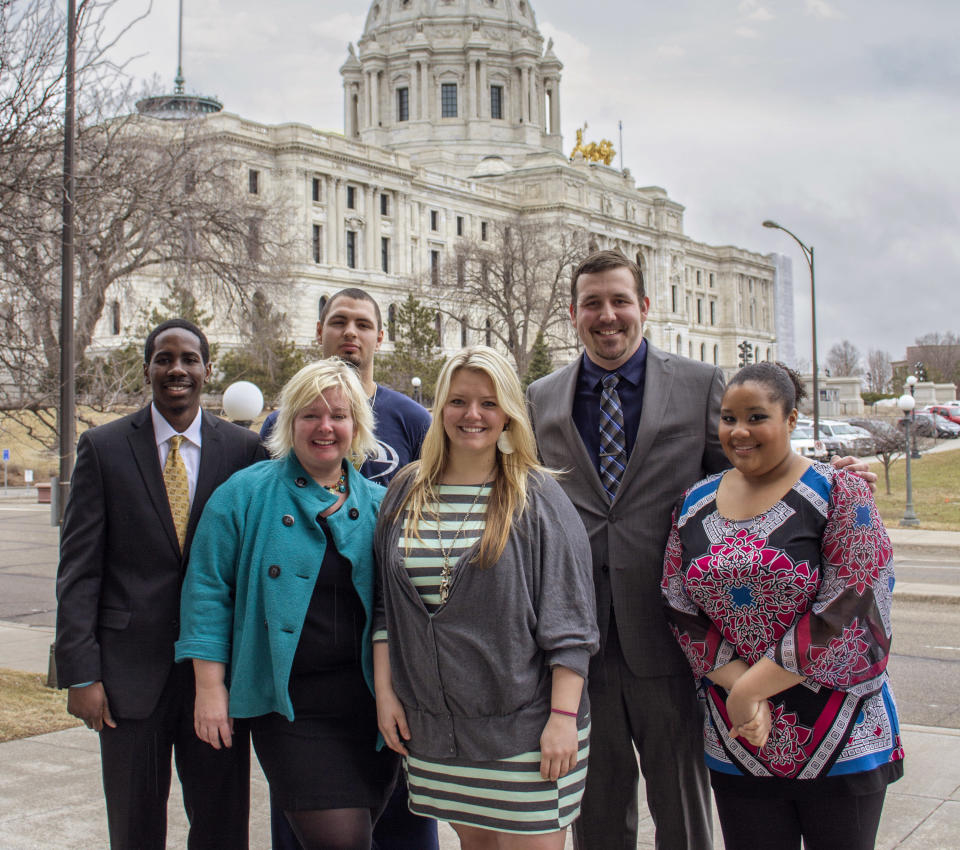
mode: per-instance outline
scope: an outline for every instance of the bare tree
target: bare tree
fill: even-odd
[[[832,346],[827,355],[826,364],[833,376],[838,377],[845,377],[858,376],[862,374],[861,357],[859,350],[848,340],[844,339]]]
[[[79,38],[86,61],[78,75],[81,112],[78,121],[75,237],[76,279],[75,359],[78,364],[97,365],[86,356],[108,305],[121,300],[129,284],[153,279],[161,292],[172,282],[197,295],[223,318],[257,292],[272,293],[286,279],[287,258],[296,255],[284,234],[284,201],[245,193],[244,173],[211,121],[170,122],[129,114],[129,92],[117,71],[101,61],[103,18],[110,6],[81,0]],[[0,123],[0,341],[0,409],[27,409],[40,437],[53,443],[59,354],[60,226],[62,139],[58,115],[63,36],[62,13],[54,0],[12,6],[21,14],[11,21],[10,5],[0,0],[0,59],[15,75],[2,77],[0,100],[5,106]],[[88,394],[99,388],[111,393],[110,370],[98,369],[88,375],[78,372],[78,382]]]
[[[889,392],[892,378],[891,358],[888,352],[877,349],[869,349],[866,360],[867,371],[866,375],[867,381],[867,390],[872,393],[881,394]]]
[[[430,298],[444,314],[455,319],[481,339],[494,341],[507,350],[521,376],[527,374],[536,338],[541,334],[549,352],[569,351],[576,345],[568,315],[570,276],[573,267],[587,252],[587,233],[547,222],[517,218],[507,222],[490,224],[486,239],[460,242],[445,265],[425,285],[424,300]]]

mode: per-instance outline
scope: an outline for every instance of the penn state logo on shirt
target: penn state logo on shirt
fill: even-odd
[[[384,483],[396,472],[400,465],[400,458],[398,452],[390,445],[378,439],[376,454],[369,456],[363,465],[363,475],[369,480]]]

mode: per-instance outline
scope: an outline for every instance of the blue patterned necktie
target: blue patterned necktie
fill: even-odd
[[[620,485],[627,458],[623,414],[619,395],[616,388],[620,378],[619,373],[609,373],[602,380],[603,387],[600,405],[600,448],[599,467],[601,483],[612,502]]]

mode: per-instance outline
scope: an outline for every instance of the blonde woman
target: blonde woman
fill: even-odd
[[[561,850],[566,826],[577,817],[587,768],[589,711],[584,682],[590,657],[598,648],[589,542],[578,514],[547,470],[540,467],[521,387],[509,363],[493,349],[477,346],[460,351],[445,364],[438,381],[435,417],[423,444],[420,462],[408,466],[391,484],[382,507],[375,543],[379,567],[374,653],[378,722],[389,748],[405,756],[412,812],[451,822],[465,849]]]
[[[198,736],[215,748],[232,745],[233,718],[249,718],[254,746],[269,783],[272,796],[285,813],[303,848],[370,850],[372,825],[390,794],[396,775],[398,757],[386,750],[378,752],[370,641],[374,590],[373,532],[384,489],[364,479],[353,467],[375,448],[371,408],[353,367],[333,357],[305,367],[288,382],[281,395],[281,413],[267,446],[275,460],[259,463],[230,478],[208,500],[194,539],[182,596],[180,639],[176,645],[176,660],[193,659],[196,679],[195,725]],[[230,664],[229,691],[224,676]]]

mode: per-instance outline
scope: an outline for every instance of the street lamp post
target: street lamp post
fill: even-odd
[[[411,383],[413,387],[415,401],[419,404],[422,404],[422,395],[421,390],[422,382],[420,378],[416,376],[411,378]]]
[[[910,456],[915,459],[919,459],[921,456],[917,446],[915,420],[915,400],[914,405],[910,410],[908,415],[912,432],[912,442],[908,442],[908,447]],[[915,398],[915,387],[918,382],[917,375],[909,375],[906,380],[910,396]]]
[[[915,399],[913,395],[905,393],[898,398],[897,405],[905,415],[906,443],[906,502],[904,515],[898,525],[906,527],[919,526],[919,520],[914,511],[912,496],[911,458],[910,444],[911,434],[912,414],[915,407]]]
[[[813,419],[814,441],[819,440],[819,391],[818,370],[815,280],[814,247],[805,245],[798,237],[786,228],[771,220],[766,220],[761,223],[765,227],[781,230],[793,238],[800,247],[808,264],[810,273],[811,303],[812,364],[813,384],[812,388],[813,400]]]

